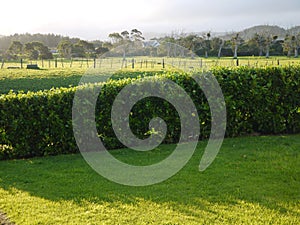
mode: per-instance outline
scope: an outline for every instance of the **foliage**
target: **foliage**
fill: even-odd
[[[87,86],[54,89],[46,91],[19,93],[10,92],[9,94],[0,96],[0,132],[1,144],[11,148],[5,148],[0,155],[3,158],[27,157],[65,153],[76,152],[76,146],[73,135],[71,115],[74,93],[78,88],[83,91],[92,91],[100,85],[102,88],[96,109],[96,117],[98,132],[108,148],[118,148],[123,147],[115,136],[110,121],[112,103],[119,92],[123,87],[143,76],[118,80],[111,80],[104,84],[91,84]],[[300,76],[300,66],[295,66],[283,67],[252,68],[248,67],[228,68],[216,68],[212,70],[220,84],[225,98],[227,110],[227,136],[236,136],[255,133],[272,134],[300,132],[300,115],[299,111],[300,101]],[[165,143],[177,142],[180,134],[180,123],[177,113],[171,105],[160,99],[147,98],[140,102],[133,108],[131,117],[133,133],[144,139],[148,129],[148,123],[154,116],[159,116],[166,120],[168,127]],[[139,82],[146,82],[159,81],[166,78],[172,80],[184,88],[194,101],[200,117],[201,126],[201,139],[209,137],[210,128],[210,113],[208,104],[205,97],[197,84],[188,74],[177,72],[168,72],[161,75],[144,78]]]
[[[51,59],[53,58],[52,54],[49,50],[47,46],[40,42],[29,42],[31,43],[26,43],[24,48],[24,52],[27,57],[27,58],[35,60],[40,59]]]
[[[221,150],[214,162],[205,172],[198,172],[199,161],[207,142],[200,142],[192,158],[182,170],[171,178],[159,184],[146,187],[132,187],[120,185],[109,181],[96,173],[89,167],[80,155],[66,155],[22,160],[0,161],[0,208],[5,212],[12,222],[25,225],[50,224],[192,224],[298,224],[299,218],[300,203],[299,199],[300,193],[300,162],[299,158],[300,140],[300,135],[284,136],[230,138],[224,140]],[[110,152],[118,159],[131,164],[142,165],[148,165],[162,160],[173,152],[175,145],[164,145],[150,152],[138,152],[127,149],[118,150]]]

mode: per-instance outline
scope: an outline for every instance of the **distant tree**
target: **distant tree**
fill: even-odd
[[[287,52],[287,56],[290,57],[292,55],[292,51],[294,51],[294,57],[298,58],[298,53],[300,46],[300,34],[296,35],[287,34],[284,41],[283,46],[285,52]]]
[[[109,38],[111,39],[112,44],[116,44],[120,43],[123,39],[123,37],[118,33],[117,32],[109,34]]]
[[[139,41],[144,40],[144,37],[142,36],[142,32],[136,29],[132,29],[130,33],[126,30],[121,32],[122,33],[113,33],[109,34],[109,38],[111,38],[112,42],[113,45],[116,46],[122,45],[123,56],[123,60],[125,60],[127,51],[129,46],[135,41]]]
[[[95,48],[93,44],[83,40],[79,40],[76,44],[73,45],[72,53],[76,53],[75,49],[76,50],[78,51],[76,52],[81,54],[81,57],[91,57],[95,52]]]
[[[195,49],[197,41],[198,36],[195,34],[190,34],[184,37],[180,37],[178,40],[178,44],[192,51],[195,51]]]
[[[53,56],[51,52],[49,51],[48,47],[43,44],[44,43],[38,42],[30,42],[25,44],[24,51],[26,55],[29,59],[37,60],[38,59],[51,59]]]
[[[299,32],[296,36],[295,34],[294,47],[294,57],[297,58],[298,58],[299,54],[300,42],[300,34]]]
[[[106,41],[102,43],[102,47],[105,48],[109,49],[109,50],[113,48],[113,45],[109,42]]]
[[[18,58],[19,55],[22,55],[23,48],[23,44],[19,41],[13,41],[10,46],[8,50],[8,53],[13,55],[15,57],[13,58]]]
[[[60,42],[57,47],[57,49],[61,57],[66,58],[70,58],[71,56],[73,45],[70,40],[65,39],[61,41]]]
[[[202,46],[205,52],[205,58],[208,58],[208,53],[211,47],[210,44],[210,39],[211,35],[210,32],[204,35],[203,36]]]
[[[211,47],[212,51],[217,52],[217,57],[220,58],[221,56],[222,50],[224,46],[225,42],[223,39],[216,37],[212,39],[211,42]]]
[[[141,41],[146,39],[142,36],[142,32],[136,29],[132,29],[130,35],[132,41]]]
[[[232,37],[231,39],[231,43],[234,54],[233,58],[236,59],[237,59],[238,55],[238,50],[239,46],[243,43],[243,41],[238,32],[237,34]]]
[[[102,55],[109,51],[109,48],[103,46],[99,46],[101,47],[96,48],[95,53],[96,51],[96,55]]]
[[[257,33],[256,33],[253,38],[254,42],[256,43],[258,48],[259,48],[259,56],[262,56],[263,55],[263,51],[266,43],[266,39],[265,39],[264,35]]]
[[[71,56],[74,57],[83,57],[81,58],[85,57],[85,50],[83,46],[78,43],[76,43],[72,45],[71,50]]]
[[[278,38],[277,34],[276,36],[275,34],[274,36],[269,34],[269,35],[266,36],[265,41],[266,54],[266,58],[269,58],[270,56],[270,50],[271,46],[275,43]]]

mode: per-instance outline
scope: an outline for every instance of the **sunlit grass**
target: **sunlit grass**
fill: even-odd
[[[300,217],[300,162],[299,158],[300,140],[300,135],[287,136],[250,137],[226,139],[220,152],[212,165],[204,172],[198,172],[198,166],[206,143],[200,142],[196,152],[188,164],[176,175],[162,183],[146,187],[130,187],[113,183],[105,179],[92,170],[85,162],[80,155],[66,155],[51,157],[22,160],[0,161],[0,211],[4,211],[12,221],[18,224],[298,224]],[[165,157],[174,149],[174,145],[165,145],[153,152],[143,154],[125,150],[117,150],[112,152],[117,158],[123,161],[135,161],[141,164],[147,164],[152,156],[153,161],[161,160]]]

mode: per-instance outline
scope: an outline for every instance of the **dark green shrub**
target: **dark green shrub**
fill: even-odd
[[[278,67],[256,68],[245,67],[227,68],[216,68],[212,69],[223,91],[227,110],[227,136],[236,136],[254,133],[270,134],[289,133],[300,133],[300,66],[291,66],[289,67]],[[72,153],[78,152],[73,133],[72,122],[72,106],[76,87],[71,88],[62,88],[46,91],[22,93],[11,93],[0,96],[0,159],[17,158]],[[180,133],[180,120],[172,105],[161,99],[151,97],[141,101],[134,106],[130,119],[132,132],[140,138],[147,138],[148,124],[152,117],[160,116],[165,120],[168,126],[168,130],[165,143],[177,143]],[[102,89],[97,102],[96,113],[97,131],[107,148],[119,148],[123,145],[118,141],[111,126],[111,107],[115,98],[122,88],[137,78],[128,78],[120,80],[112,80],[102,85]],[[169,79],[175,82],[185,89],[194,102],[198,111],[201,131],[200,139],[208,138],[210,133],[210,110],[205,97],[198,85],[189,75],[183,73],[175,72],[145,78],[143,82],[151,80]],[[87,86],[85,91],[92,91],[101,84]]]

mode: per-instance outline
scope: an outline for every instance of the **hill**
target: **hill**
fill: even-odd
[[[294,27],[293,27],[287,30],[287,33],[295,35],[295,34],[299,34],[300,32],[300,26],[296,26]]]
[[[39,34],[41,33],[33,34],[26,33],[24,34],[16,34],[8,36],[0,36],[0,50],[7,50],[12,42],[13,41],[19,41],[23,44],[34,41],[42,42],[42,43],[50,48],[56,48],[59,42],[63,39],[68,39],[72,42],[75,43],[80,39],[78,38],[72,38],[54,34]]]

